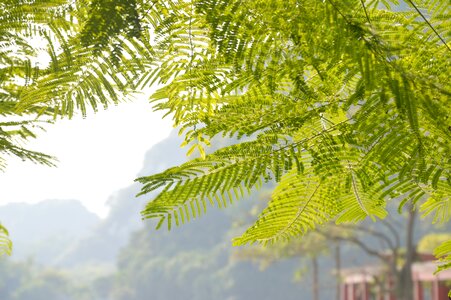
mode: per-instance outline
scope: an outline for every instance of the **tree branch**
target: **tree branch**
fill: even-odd
[[[441,41],[447,48],[450,52],[451,50],[451,49],[447,44],[446,42],[440,35],[432,25],[426,18],[424,15],[413,2],[414,1],[409,0],[408,1],[414,8],[428,25],[433,31]]]
[[[395,240],[395,248],[400,248],[400,237],[394,226],[389,222],[386,221],[388,220],[382,219],[381,222],[384,226],[386,226],[393,235],[393,236]]]

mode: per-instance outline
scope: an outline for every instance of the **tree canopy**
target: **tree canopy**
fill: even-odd
[[[199,157],[161,173],[136,179],[143,184],[141,196],[157,190],[158,194],[146,206],[142,217],[159,219],[158,227],[166,223],[169,228],[204,214],[209,204],[224,207],[267,181],[278,182],[271,200],[254,225],[233,241],[237,245],[256,242],[266,244],[304,234],[316,226],[330,222],[356,222],[368,217],[375,219],[386,217],[385,205],[392,198],[402,198],[400,210],[408,203],[426,215],[434,215],[435,222],[448,222],[451,216],[450,141],[449,63],[451,59],[449,1],[373,1],[260,0],[124,1],[120,0],[36,1],[12,0],[2,6],[0,22],[4,47],[0,47],[0,114],[8,116],[32,116],[31,121],[20,120],[18,124],[0,123],[0,153],[10,153],[39,162],[49,163],[49,157],[22,149],[14,153],[13,135],[21,138],[33,136],[26,125],[65,116],[71,117],[76,110],[85,114],[89,105],[94,110],[122,100],[130,91],[155,86],[160,87],[150,98],[156,110],[165,110],[185,138],[188,156],[197,150]],[[26,39],[35,36],[43,38],[50,63],[41,67],[30,58],[40,56]],[[232,144],[212,152],[206,150],[212,138],[218,135],[229,138]],[[4,131],[11,124],[20,130]],[[439,253],[450,253],[448,244]]]
[[[156,74],[157,82],[166,84],[151,97],[157,109],[166,110],[171,114],[189,146],[188,155],[198,149],[200,157],[161,173],[137,179],[144,184],[141,195],[163,187],[142,213],[144,217],[160,219],[160,224],[180,224],[205,212],[208,203],[222,207],[269,180],[278,181],[271,200],[254,225],[233,241],[237,245],[256,242],[269,243],[303,234],[315,226],[329,222],[357,222],[367,217],[384,219],[386,202],[394,198],[403,199],[399,209],[409,202],[426,215],[433,214],[436,222],[447,222],[451,216],[450,195],[449,63],[451,52],[446,40],[449,36],[449,5],[444,1],[409,1],[400,4],[394,1],[223,1],[174,2],[169,8],[163,3],[160,27],[156,26],[157,48],[161,53],[161,65]],[[238,142],[209,154],[204,153],[210,139],[216,135],[237,138]]]

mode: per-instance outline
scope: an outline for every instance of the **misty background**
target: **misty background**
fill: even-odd
[[[241,248],[232,247],[231,239],[241,234],[256,216],[255,207],[262,207],[267,200],[272,184],[268,183],[261,190],[223,210],[211,207],[206,215],[168,232],[165,228],[154,230],[155,223],[141,219],[140,212],[151,197],[135,197],[141,187],[134,183],[112,194],[108,200],[109,212],[104,220],[88,210],[76,199],[47,199],[35,204],[13,203],[0,206],[0,219],[10,232],[14,245],[13,256],[0,258],[0,299],[5,300],[66,300],[85,300],[197,299],[201,300],[220,299],[234,300],[243,299],[312,299],[311,290],[312,281],[308,257],[309,253],[301,254],[296,258],[281,259],[264,267],[251,259],[240,258],[239,252]],[[180,148],[181,140],[174,130],[170,135],[147,151],[142,168],[137,172],[137,176],[149,175],[186,161],[185,149]],[[327,251],[320,258],[320,299],[334,299],[336,291],[333,254]],[[346,267],[378,263],[358,249],[344,243],[341,248],[342,265]],[[449,225],[434,227],[427,221],[416,224],[416,242],[427,232],[449,232]],[[219,140],[216,144],[220,146],[223,142]],[[403,216],[398,216],[400,224]]]

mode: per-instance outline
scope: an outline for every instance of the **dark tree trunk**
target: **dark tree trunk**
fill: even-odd
[[[340,245],[337,241],[337,243],[335,247],[335,259],[336,279],[336,300],[340,300],[340,295],[341,291],[340,287],[341,285],[341,260]]]
[[[414,237],[413,237],[416,213],[412,206],[411,206],[409,211],[407,223],[406,242],[406,250],[404,258],[405,262],[401,270],[398,272],[396,280],[397,280],[397,285],[396,289],[397,299],[402,300],[409,300],[413,299],[413,288],[412,273],[411,271],[415,256],[415,252]]]
[[[312,288],[313,300],[319,300],[319,274],[318,261],[317,257],[313,256],[312,259],[312,263],[313,281]]]

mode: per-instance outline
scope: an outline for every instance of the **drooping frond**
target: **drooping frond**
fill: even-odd
[[[203,158],[196,159],[178,167],[172,168],[163,173],[147,177],[137,178],[138,181],[144,183],[142,195],[165,185],[165,192],[160,194],[155,200],[149,203],[143,212],[143,216],[147,218],[161,217],[161,221],[167,218],[169,229],[174,221],[178,225],[193,217],[199,216],[206,211],[207,201],[211,204],[220,207],[225,207],[236,199],[241,198],[252,189],[261,185],[263,180],[268,180],[272,176],[278,178],[293,165],[288,153],[293,150],[294,146],[282,147],[276,151],[270,152],[271,147],[271,139],[266,135],[261,135],[256,142],[241,143],[220,150]],[[272,140],[277,139],[277,136],[273,136]]]
[[[48,155],[24,148],[24,142],[28,139],[36,137],[36,131],[42,130],[42,124],[50,121],[44,117],[52,114],[51,110],[41,105],[32,105],[20,112],[17,107],[23,88],[30,84],[39,77],[41,71],[37,59],[39,52],[39,47],[32,47],[29,42],[39,36],[44,22],[60,14],[59,8],[67,3],[63,1],[38,1],[34,2],[24,1],[8,1],[2,4],[3,8],[0,17],[0,135],[0,171],[6,166],[6,155],[16,156],[24,160],[28,159],[34,162],[50,165],[54,165],[54,159]],[[38,115],[44,116],[43,120],[37,120]]]
[[[15,155],[38,163],[53,164],[54,160],[48,155],[25,149],[24,141],[28,138],[35,138],[35,132],[40,130],[43,123],[49,123],[59,118],[70,117],[77,113],[85,115],[90,111],[96,111],[126,100],[126,96],[134,90],[134,83],[145,68],[143,64],[152,60],[152,48],[149,43],[149,32],[144,32],[139,35],[139,39],[120,30],[110,37],[107,43],[102,43],[95,47],[88,46],[84,37],[92,35],[92,20],[94,12],[87,10],[91,2],[83,0],[74,1],[60,0],[42,0],[37,1],[9,1],[1,4],[2,8],[0,19],[0,143],[1,166],[5,165],[5,155]],[[131,19],[127,17],[124,23],[116,25],[126,27]]]
[[[443,270],[451,268],[451,241],[447,241],[445,242],[435,249],[434,254],[438,259],[439,257],[440,264],[438,268],[437,272],[439,272]]]
[[[115,1],[63,0],[8,0],[0,2],[0,171],[5,170],[9,156],[13,156],[36,163],[54,166],[57,159],[47,154],[28,149],[26,142],[59,118],[72,118],[77,112],[84,116],[90,111],[97,111],[126,100],[126,96],[134,90],[136,81],[153,59],[153,50],[149,42],[149,31],[142,32],[136,28],[129,29],[131,24],[140,25],[138,18],[143,17],[150,4],[145,4],[141,0],[139,8],[134,1],[117,1],[120,5],[113,5]],[[0,253],[10,252],[11,246],[6,229],[0,226]],[[98,26],[95,19],[98,9],[102,10],[104,20],[108,23],[106,27]],[[115,14],[116,19],[106,16],[112,10]],[[95,30],[109,36],[94,35]],[[97,7],[101,1],[106,7]],[[96,43],[91,44],[93,37]],[[124,21],[118,23],[118,18]]]
[[[28,160],[37,163],[44,164],[50,166],[54,166],[55,158],[47,154],[27,149],[20,145],[29,138],[35,138],[34,129],[39,126],[36,121],[17,121],[15,122],[0,122],[0,153],[8,155],[15,156],[23,160]],[[0,171],[4,169],[6,165],[4,158],[0,156]]]
[[[10,239],[9,238],[9,234],[6,228],[0,224],[0,256],[1,256],[5,254],[10,255],[12,250],[12,244]]]

